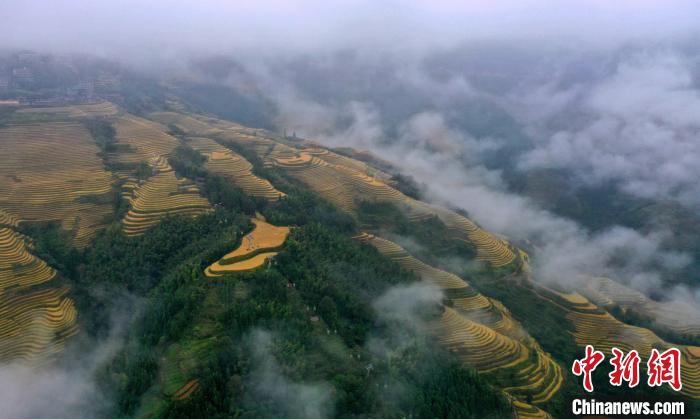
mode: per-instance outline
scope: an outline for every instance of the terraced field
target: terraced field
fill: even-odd
[[[33,364],[44,362],[63,348],[66,340],[77,332],[76,318],[77,314],[72,300],[66,297],[67,288],[49,287],[57,273],[43,261],[31,254],[24,237],[9,228],[0,228],[0,361],[21,361]]]
[[[104,101],[93,103],[66,106],[36,107],[21,108],[17,112],[20,116],[30,115],[54,117],[72,119],[94,117],[109,117],[117,115],[120,111],[113,103]]]
[[[432,216],[431,212],[417,201],[412,200],[397,190],[378,179],[346,166],[334,165],[319,157],[320,153],[313,154],[302,152],[295,156],[276,159],[275,164],[283,169],[289,174],[306,184],[323,197],[348,213],[354,214],[358,211],[356,201],[360,199],[394,203],[408,212],[409,218],[416,221]]]
[[[6,226],[15,227],[19,224],[17,218],[0,209],[0,226]]]
[[[181,113],[177,112],[155,112],[148,115],[149,119],[165,125],[173,125],[188,135],[193,136],[204,136],[206,137],[224,132],[239,133],[250,135],[263,134],[265,131],[261,129],[249,128],[230,121],[202,115]]]
[[[159,381],[162,393],[167,397],[178,400],[182,400],[188,397],[195,392],[199,385],[198,380],[189,378],[195,374],[199,363],[209,359],[212,347],[216,342],[216,338],[210,337],[184,346],[177,343],[170,345],[166,351],[160,374]]]
[[[22,294],[3,293],[0,297],[0,335],[2,339],[0,346],[0,360],[20,360],[34,364],[44,362],[62,350],[67,339],[77,333],[76,321],[77,317],[77,312],[71,299],[66,297],[66,289],[53,288]]]
[[[355,161],[344,156],[342,159],[330,158],[340,164],[334,164],[324,160],[327,153],[302,151],[294,156],[275,159],[275,164],[291,175],[307,185],[320,195],[341,209],[351,214],[356,214],[357,210],[356,204],[358,200],[371,200],[391,203],[405,212],[410,220],[417,222],[436,216],[444,223],[452,233],[454,238],[474,245],[477,250],[477,260],[483,261],[495,267],[503,267],[516,262],[516,253],[507,242],[480,228],[469,219],[453,211],[434,207],[405,195],[385,182],[376,177],[365,174],[345,161]]]
[[[190,135],[202,135],[212,128],[211,125],[190,116],[174,112],[155,112],[149,114],[148,118],[168,126],[172,125],[184,132]]]
[[[663,340],[651,331],[644,328],[629,325],[620,321],[606,311],[597,306],[579,294],[562,294],[543,287],[538,287],[540,295],[561,308],[567,317],[575,325],[574,338],[579,346],[591,345],[610,356],[612,347],[617,347],[626,352],[633,349],[637,350],[642,358],[646,361],[652,348],[665,349],[672,346],[682,350],[682,378],[683,386],[682,393],[694,398],[700,398],[700,348],[693,346],[671,344]]]
[[[329,164],[319,158],[308,154],[305,154],[298,157],[280,159],[276,162],[281,168],[285,169],[287,173],[304,183],[321,196],[342,210],[349,213],[355,213],[357,210],[355,202],[353,198],[353,192],[346,183],[344,178]]]
[[[186,400],[196,393],[200,388],[201,366],[215,361],[218,348],[221,342],[220,328],[215,321],[223,312],[218,303],[219,295],[214,291],[219,287],[212,287],[202,303],[204,314],[195,318],[185,333],[186,337],[178,342],[170,344],[165,350],[159,363],[158,379],[145,395],[138,412],[134,416],[139,418],[163,416],[163,410],[172,400],[179,401]]]
[[[24,239],[20,234],[9,228],[0,228],[0,290],[3,291],[18,288],[22,288],[44,283],[51,280],[55,276],[55,272],[43,261],[32,255],[26,245]]]
[[[586,278],[585,287],[579,291],[598,305],[603,307],[618,306],[624,310],[633,309],[654,319],[655,323],[662,329],[670,330],[680,335],[693,336],[700,336],[700,322],[697,318],[700,314],[700,309],[682,301],[676,301],[672,303],[662,303],[652,300],[645,295],[608,278],[597,277],[599,278]]]
[[[71,232],[75,246],[84,246],[98,229],[102,228],[112,214],[111,194],[112,175],[104,169],[102,161],[98,154],[99,150],[87,130],[81,124],[70,122],[51,122],[53,123],[11,124],[0,129],[0,202],[1,218],[11,225],[28,221],[55,221],[60,223],[63,229]]]
[[[228,273],[248,270],[256,268],[263,265],[267,259],[273,257],[277,254],[277,250],[283,245],[290,231],[289,227],[280,227],[274,226],[260,219],[251,219],[255,226],[254,230],[243,238],[241,243],[238,248],[225,255],[218,261],[206,268],[205,273],[206,277],[218,277]]]
[[[424,280],[434,284],[442,289],[445,297],[450,303],[450,307],[445,307],[442,316],[431,328],[442,344],[457,356],[460,360],[500,383],[505,392],[519,402],[515,405],[521,417],[546,417],[545,413],[533,406],[548,401],[559,389],[563,381],[563,375],[560,366],[547,354],[540,347],[510,315],[503,305],[480,294],[461,278],[455,275],[428,265],[413,257],[400,246],[390,241],[365,233],[356,238],[374,246],[381,253],[396,262],[402,267],[417,274]]]
[[[517,322],[513,320],[507,309],[499,302],[488,298],[482,295],[463,279],[451,273],[438,269],[423,262],[410,255],[407,251],[397,244],[388,240],[370,234],[364,233],[356,238],[371,244],[381,253],[396,262],[402,267],[415,273],[421,278],[439,287],[450,302],[452,307],[469,319],[488,326],[498,332],[517,340],[527,341],[530,339],[528,335]]]
[[[391,203],[405,211],[410,220],[417,222],[437,216],[445,223],[452,233],[454,238],[475,245],[478,259],[495,267],[504,267],[518,262],[518,251],[505,240],[480,228],[469,219],[453,211],[434,207],[406,196],[388,183],[389,175],[361,161],[333,152],[310,141],[291,143],[264,130],[248,128],[226,121],[194,115],[190,116],[172,112],[151,114],[152,118],[164,123],[176,125],[184,131],[194,135],[206,132],[210,136],[234,142],[254,152],[267,166],[274,165],[280,167],[341,209],[351,214],[357,214],[357,200],[372,200]],[[213,153],[215,149],[211,146],[203,145],[200,151]]]
[[[306,147],[299,150],[300,154],[309,154],[316,156],[333,165],[345,167],[361,173],[371,177],[385,181],[391,177],[389,174],[370,166],[364,162],[336,153],[312,143],[307,142]]]
[[[235,143],[255,153],[263,162],[265,166],[272,166],[274,163],[273,155],[279,158],[290,158],[296,154],[296,149],[288,145],[278,141],[263,131],[257,130],[249,130],[238,127],[228,127],[228,128],[216,130],[215,138]]]
[[[480,228],[473,222],[467,218],[453,211],[438,209],[436,212],[438,216],[453,234],[456,239],[473,244],[477,250],[477,259],[488,263],[495,267],[502,267],[510,264],[515,261],[519,251],[508,243],[505,239],[500,238],[489,232]]]
[[[198,389],[199,385],[199,379],[192,379],[179,389],[173,394],[173,400],[184,400],[188,398]]]
[[[286,195],[276,189],[269,181],[259,178],[252,173],[252,166],[246,159],[222,146],[215,141],[207,138],[196,137],[188,139],[188,144],[193,148],[206,156],[207,160],[204,167],[213,172],[222,175],[229,179],[249,196],[264,198],[271,201],[275,201]]]
[[[116,133],[116,144],[121,147],[121,150],[110,157],[114,160],[123,163],[134,163],[147,162],[160,157],[169,155],[172,151],[180,143],[177,139],[167,134],[167,128],[161,124],[128,114],[116,119],[115,125]]]
[[[194,216],[203,214],[212,210],[208,200],[200,196],[198,188],[188,180],[178,178],[175,173],[164,158],[160,157],[151,162],[154,172],[150,178],[138,185],[130,184],[130,188],[124,191],[131,207],[122,222],[123,230],[126,235],[131,236],[140,235],[169,215],[187,215]]]

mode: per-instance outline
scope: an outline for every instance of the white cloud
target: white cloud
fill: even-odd
[[[697,163],[700,159],[700,119],[700,91],[692,78],[692,61],[676,53],[658,52],[636,55],[621,62],[610,76],[593,83],[577,102],[577,112],[586,118],[586,122],[544,136],[532,151],[526,154],[521,161],[521,168],[560,168],[572,171],[582,183],[596,185],[610,181],[618,183],[621,190],[639,197],[658,199],[676,199],[685,204],[694,207],[700,204],[700,167]]]
[[[249,396],[262,403],[268,403],[273,412],[269,412],[274,416],[280,416],[290,418],[297,418],[320,419],[332,416],[333,406],[332,388],[328,383],[322,382],[307,383],[294,381],[285,375],[282,368],[276,360],[272,351],[274,336],[269,332],[261,330],[254,330],[251,335],[249,345],[251,360],[251,371],[249,379]]]

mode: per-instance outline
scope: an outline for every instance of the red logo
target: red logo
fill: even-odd
[[[682,387],[681,378],[681,352],[676,348],[670,348],[661,353],[656,349],[652,349],[647,363],[648,385],[652,387],[667,383],[676,391],[680,391]],[[620,349],[613,347],[612,351],[613,357],[609,360],[614,369],[609,373],[610,384],[614,386],[621,386],[623,381],[627,381],[629,389],[637,386],[640,380],[639,374],[640,356],[635,349],[626,354]],[[593,392],[592,373],[605,358],[603,353],[594,349],[593,345],[587,345],[585,349],[585,357],[574,361],[572,367],[572,373],[577,376],[583,376],[583,388],[589,392]]]
[[[572,371],[574,375],[579,376],[583,375],[583,386],[586,391],[591,392],[593,391],[592,377],[592,373],[600,363],[604,360],[605,356],[602,352],[594,350],[593,345],[586,345],[586,356],[580,360],[575,360],[572,366]]]
[[[625,357],[623,352],[617,348],[612,348],[613,357],[610,361],[610,363],[615,369],[609,374],[610,380],[610,384],[614,386],[621,386],[623,380],[628,382],[628,387],[633,388],[639,383],[639,365],[641,358],[636,350],[631,350]]]
[[[675,348],[671,348],[661,353],[656,349],[652,349],[647,365],[648,371],[648,386],[660,386],[664,383],[668,383],[674,390],[679,391],[682,387],[680,372],[680,351]]]

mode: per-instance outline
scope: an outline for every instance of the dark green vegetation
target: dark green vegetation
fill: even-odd
[[[125,144],[118,144],[116,141],[116,130],[112,124],[107,119],[96,117],[94,118],[86,118],[82,122],[99,148],[99,155],[106,169],[110,171],[127,170],[133,171],[134,177],[140,180],[146,180],[151,176],[152,170],[150,166],[147,162],[133,163],[127,163],[114,161],[111,157],[116,153],[127,151],[131,148]],[[110,199],[113,204],[114,209],[115,219],[120,219],[125,215],[129,208],[128,202],[123,199],[121,195],[122,187],[122,182],[115,182],[112,189]]]
[[[391,179],[397,189],[407,196],[416,199],[420,200],[422,196],[421,186],[411,177],[403,174],[397,173],[392,176]]]
[[[451,239],[451,235],[444,223],[439,218],[435,217],[417,223],[411,222],[403,212],[392,203],[363,201],[358,206],[359,221],[365,230],[374,231],[382,237],[392,238],[398,236],[398,241],[402,241],[401,238],[409,238],[408,249],[413,255],[433,265],[438,264],[442,258],[457,257],[465,261],[471,261],[476,255],[476,249],[471,245],[464,242]]]
[[[6,106],[0,106],[0,128],[4,126],[12,117],[14,113],[17,108],[16,106],[8,106],[4,105]]]
[[[319,410],[333,417],[508,417],[511,408],[502,395],[472,371],[456,364],[430,337],[418,332],[414,325],[379,310],[371,304],[393,287],[414,284],[417,279],[372,249],[350,238],[358,230],[353,220],[272,169],[256,167],[289,197],[274,203],[250,199],[228,181],[203,169],[203,156],[186,147],[180,147],[169,161],[178,173],[198,180],[202,193],[216,203],[216,212],[195,218],[170,217],[137,238],[126,238],[117,224],[102,232],[87,249],[81,252],[66,247],[59,229],[41,226],[25,231],[36,239],[36,252],[62,272],[63,280],[70,284],[78,307],[84,339],[104,339],[116,320],[129,323],[117,354],[97,372],[99,387],[113,402],[100,410],[101,417],[124,417],[148,415],[155,417],[306,417],[307,409]],[[296,226],[282,250],[268,267],[211,280],[203,275],[204,268],[238,245],[241,237],[253,227],[248,220],[257,210],[274,224]],[[195,379],[197,386],[186,398],[177,399],[176,392]],[[415,321],[429,321],[439,314],[438,305]],[[93,136],[107,129],[98,125]]]
[[[115,141],[116,130],[109,122],[103,119],[95,118],[84,120],[84,125],[89,131],[91,135],[102,152],[102,154],[113,152],[117,150],[117,145]]]

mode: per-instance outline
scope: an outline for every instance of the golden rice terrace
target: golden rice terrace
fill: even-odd
[[[252,219],[255,226],[253,231],[242,238],[241,244],[234,250],[226,254],[219,260],[205,269],[205,275],[209,277],[216,277],[231,273],[250,270],[261,266],[269,259],[275,256],[285,241],[290,231],[289,227],[280,227],[274,226],[260,219]]]
[[[85,246],[96,231],[108,223],[113,211],[111,201],[112,175],[106,171],[98,154],[99,150],[88,132],[81,124],[74,122],[51,122],[53,123],[11,124],[0,129],[0,208],[0,218],[12,219],[14,223],[42,221],[54,221],[59,223],[63,229],[71,233],[76,246]]]

